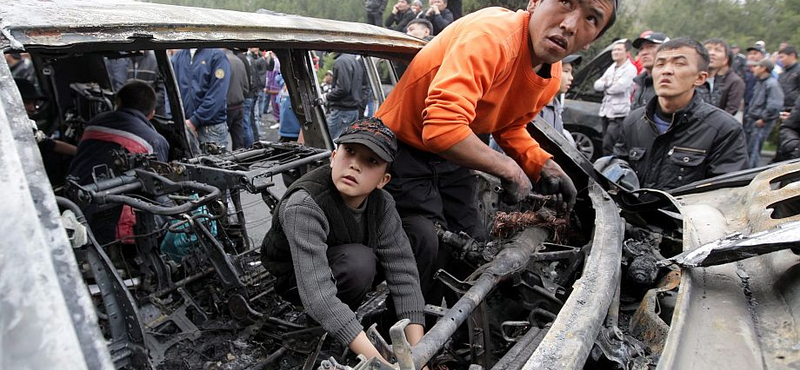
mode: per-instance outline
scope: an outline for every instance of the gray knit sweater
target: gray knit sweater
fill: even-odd
[[[294,192],[282,203],[278,213],[279,221],[289,242],[299,294],[305,310],[311,317],[321,324],[324,329],[343,344],[349,345],[363,329],[354,312],[336,296],[337,290],[326,256],[326,241],[329,230],[329,224],[322,210],[307,192],[301,189]],[[399,319],[408,318],[412,323],[424,325],[423,307],[424,303],[420,288],[418,272],[408,238],[402,228],[402,224],[391,196],[383,190],[375,190],[381,191],[385,198],[384,222],[378,226],[378,235],[379,245],[374,247],[378,259],[385,272],[388,288],[393,298]],[[358,210],[353,210],[358,220]]]

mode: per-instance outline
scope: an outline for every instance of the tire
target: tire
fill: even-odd
[[[602,146],[600,139],[596,137],[593,137],[581,130],[581,131],[576,130],[570,132],[577,145],[577,149],[592,162],[601,156]]]

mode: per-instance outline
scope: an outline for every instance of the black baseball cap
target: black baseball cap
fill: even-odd
[[[15,78],[14,80],[20,92],[21,98],[24,100],[34,100],[43,99],[44,97],[37,89],[34,84],[26,79],[20,78]]]
[[[395,134],[378,118],[366,118],[355,121],[343,131],[341,135],[334,141],[337,144],[361,144],[367,147],[375,153],[380,158],[389,163],[393,162],[398,150],[397,140]]]
[[[634,48],[639,49],[643,43],[647,42],[655,44],[662,44],[670,40],[669,37],[662,33],[657,32],[653,32],[638,38],[634,40],[632,44]]]
[[[566,57],[562,60],[562,64],[564,64],[568,63],[574,65],[578,65],[582,62],[582,57],[579,55],[575,54],[571,54]]]
[[[752,51],[756,51],[761,52],[761,53],[766,55],[766,50],[762,47],[759,45],[753,45],[755,46],[751,46],[746,49],[747,52]]]

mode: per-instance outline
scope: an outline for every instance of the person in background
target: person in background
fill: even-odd
[[[408,24],[406,34],[428,41],[433,39],[432,33],[433,27],[431,23],[426,19],[422,18],[413,20]]]
[[[763,143],[767,138],[779,116],[784,106],[784,95],[778,82],[771,74],[774,66],[767,57],[757,61],[749,61],[748,65],[756,80],[752,96],[744,115],[743,126],[747,141],[749,157],[749,168],[758,167]]]
[[[407,0],[397,0],[397,3],[393,7],[391,12],[384,22],[384,26],[390,29],[401,32],[406,32],[406,28],[409,22],[415,18],[415,15],[408,4]]]
[[[454,21],[453,14],[447,7],[447,0],[430,0],[430,6],[425,12],[424,18],[428,20],[433,26],[433,30],[432,35],[436,36],[437,35]]]
[[[655,54],[658,46],[670,40],[665,34],[657,32],[650,32],[634,40],[633,47],[638,49],[637,58],[642,65],[643,71],[633,79],[634,87],[634,92],[631,104],[631,111],[639,108],[647,104],[655,95],[655,90],[653,87],[652,71]]]
[[[709,76],[705,83],[697,88],[699,93],[704,100],[712,105],[724,110],[730,114],[735,115],[742,105],[745,87],[744,81],[731,69],[732,57],[732,53],[725,41],[721,39],[708,39],[703,43],[710,56],[709,72]]]
[[[415,16],[415,18],[419,18],[423,16],[424,15],[423,10],[423,4],[421,0],[414,0],[411,4],[411,9]]]
[[[28,53],[23,53],[10,51],[4,54],[5,59],[9,67],[14,79],[24,79],[30,82],[34,86],[37,91],[40,91],[38,80],[33,63],[29,58],[23,57]]]
[[[598,114],[602,118],[603,126],[603,155],[612,155],[613,147],[618,138],[622,122],[630,111],[631,96],[633,92],[633,80],[636,75],[636,69],[628,58],[626,41],[622,40],[613,43],[611,55],[614,62],[594,84],[594,90],[604,92],[603,100]]]
[[[225,54],[230,64],[230,81],[228,90],[226,96],[226,110],[228,130],[230,134],[232,143],[232,150],[251,147],[253,139],[249,123],[245,125],[244,118],[244,102],[250,90],[250,85],[249,76],[247,72],[247,67],[242,60],[238,57],[229,49],[225,49]]]
[[[333,80],[333,71],[331,70],[326,70],[324,74],[323,80],[320,86],[323,94],[329,93],[332,88]]]
[[[251,124],[251,130],[253,134],[254,141],[260,140],[260,133],[262,113],[266,102],[266,96],[265,91],[266,85],[267,63],[266,59],[262,57],[259,48],[254,47],[249,49],[247,54],[251,67],[251,91],[253,94],[253,102]]]
[[[201,148],[193,148],[194,151],[212,151],[211,145],[215,146],[215,150],[225,150],[228,144],[227,112],[226,97],[230,83],[230,65],[224,51],[220,49],[184,49],[177,52],[172,59],[173,68],[184,106],[185,123],[186,127],[198,140]]]
[[[800,95],[800,66],[797,62],[797,49],[792,46],[784,46],[778,53],[779,59],[783,65],[783,71],[779,76],[779,83],[784,94],[784,103],[783,110],[787,112],[791,112],[795,102]]]
[[[742,126],[735,118],[703,101],[696,92],[696,87],[704,83],[708,75],[709,55],[700,43],[687,38],[677,38],[664,43],[658,48],[652,70],[656,95],[647,105],[631,112],[623,123],[621,135],[614,148],[614,157],[626,161],[636,174],[642,188],[670,190],[696,181],[747,168],[747,150]]]
[[[281,68],[279,60],[272,51],[267,51],[267,58],[268,64],[266,84],[266,88],[265,92],[269,101],[264,113],[267,114],[266,109],[269,109],[268,120],[273,123],[268,127],[271,129],[277,129],[279,126],[279,106],[277,102],[277,97],[280,91],[280,84],[278,83],[281,72]]]
[[[779,146],[772,163],[793,159],[800,158],[800,97],[798,97],[791,112],[787,111],[780,112],[780,119],[782,122],[779,131]]]
[[[737,44],[732,44],[731,47],[732,58],[731,69],[745,82],[745,76],[746,64],[747,60],[746,56],[741,53],[741,50]]]
[[[336,53],[333,69],[333,82],[331,90],[324,95],[329,111],[327,121],[331,139],[336,139],[349,124],[361,117],[365,107],[367,98],[363,85],[366,79],[366,71],[361,60],[354,55],[350,54]]]
[[[388,0],[364,0],[364,5],[366,13],[366,17],[367,23],[372,25],[381,26],[383,19],[383,14],[387,5]]]
[[[280,80],[281,84],[281,91],[278,99],[280,107],[280,117],[279,138],[279,142],[285,142],[298,141],[301,129],[299,121],[293,111],[287,86],[281,76]]]
[[[120,88],[116,95],[116,110],[97,115],[88,122],[77,149],[76,154],[69,167],[69,174],[75,177],[80,185],[90,184],[97,178],[102,178],[106,171],[113,171],[115,167],[112,152],[121,149],[129,153],[154,154],[158,161],[167,162],[170,148],[166,139],[158,133],[150,121],[155,114],[156,98],[155,92],[146,82],[132,81]],[[99,211],[97,206],[90,205],[84,212],[98,242],[104,244],[117,240],[130,238],[133,234],[133,226],[135,219],[132,209],[127,205]]]

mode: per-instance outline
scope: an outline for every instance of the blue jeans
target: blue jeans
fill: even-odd
[[[763,144],[768,137],[774,125],[775,121],[767,121],[764,126],[760,128],[756,126],[755,121],[746,123],[743,127],[746,135],[749,159],[749,168],[753,168],[758,167]]]
[[[213,143],[224,149],[227,148],[228,142],[228,131],[227,122],[222,122],[224,123],[202,126],[197,128],[198,137],[198,141],[201,145],[204,143]]]
[[[251,125],[254,139],[256,141],[260,140],[260,131],[262,115],[266,99],[266,95],[263,91],[259,91],[257,97],[254,98],[254,102],[253,113],[254,119]]]
[[[254,139],[252,130],[254,117],[253,113],[254,103],[256,99],[252,98],[245,98],[243,104],[243,118],[242,123],[244,130],[244,140],[247,145],[248,149],[252,144]]]
[[[327,118],[327,122],[331,139],[334,140],[339,137],[346,127],[347,127],[352,123],[359,118],[359,109],[347,110],[341,110],[338,108],[331,108]]]

